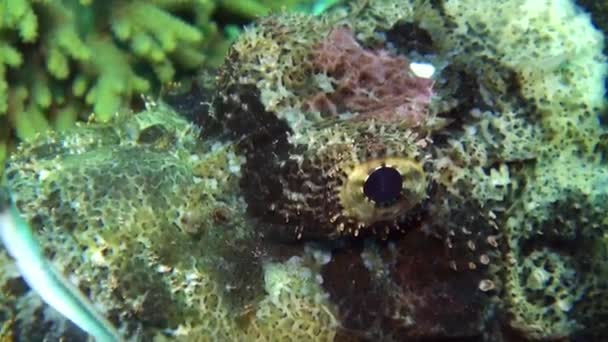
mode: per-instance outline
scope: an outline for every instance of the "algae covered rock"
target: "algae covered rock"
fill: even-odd
[[[356,1],[318,17],[289,13],[262,18],[239,37],[216,74],[196,77],[190,87],[175,89],[163,99],[172,106],[150,103],[143,113],[124,113],[105,124],[90,123],[22,145],[7,170],[6,177],[18,205],[36,231],[50,259],[129,337],[144,339],[219,340],[333,340],[340,341],[465,340],[478,341],[579,339],[600,341],[608,327],[600,318],[608,314],[608,200],[605,130],[597,117],[606,109],[604,82],[608,71],[601,36],[586,14],[569,1],[515,0],[496,2],[410,0],[406,1]],[[19,281],[18,275],[5,266],[0,277],[7,291],[0,302],[8,317],[5,330],[25,338],[31,326],[51,317]],[[51,325],[41,336],[69,336],[71,325]],[[24,320],[23,312],[35,312],[34,320]]]

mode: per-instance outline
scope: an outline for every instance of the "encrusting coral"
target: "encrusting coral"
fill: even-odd
[[[17,204],[35,230],[49,256],[128,338],[195,340],[300,340],[339,341],[466,340],[481,341],[565,339],[599,341],[608,333],[608,326],[601,318],[608,314],[608,169],[606,165],[606,129],[597,118],[606,110],[605,81],[608,70],[602,36],[575,3],[566,0],[481,2],[472,0],[360,0],[318,16],[287,14],[267,16],[243,31],[216,73],[201,72],[187,87],[171,89],[163,99],[171,106],[148,100],[147,109],[137,114],[119,114],[107,123],[91,123],[24,143],[13,157],[5,175]],[[44,320],[59,321],[29,293],[9,266],[0,268],[0,308],[9,317],[2,330],[26,340],[75,336],[77,332],[71,324],[44,325]]]

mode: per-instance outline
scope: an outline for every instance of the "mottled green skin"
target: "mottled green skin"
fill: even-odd
[[[199,129],[165,106],[148,103],[149,109],[138,114],[128,113],[120,114],[110,123],[80,125],[67,133],[50,134],[21,147],[5,173],[17,205],[31,224],[49,259],[81,289],[126,336],[146,341],[155,336],[177,336],[186,340],[266,340],[278,334],[293,334],[290,329],[277,331],[274,324],[311,326],[294,334],[302,338],[319,338],[330,340],[334,330],[333,318],[310,268],[316,267],[314,259],[305,256],[292,260],[289,268],[268,263],[268,246],[260,245],[261,237],[245,214],[246,208],[238,185],[242,157],[236,154],[232,144],[200,139]],[[56,339],[60,337],[83,340],[82,332],[58,317],[33,294],[29,294],[3,252],[4,267],[0,271],[4,291],[0,299],[0,307],[5,314],[3,335],[25,340]],[[264,284],[265,276],[276,280],[274,285]],[[50,311],[53,323],[44,324]],[[291,309],[299,312],[295,317],[288,314]],[[273,295],[265,299],[265,289]]]
[[[102,306],[114,323],[126,324],[131,329],[140,326],[146,329],[168,327],[195,313],[195,309],[188,307],[183,293],[172,293],[177,282],[186,282],[184,275],[172,279],[165,277],[168,271],[158,271],[162,265],[175,269],[214,269],[221,266],[223,252],[230,249],[231,257],[239,257],[238,248],[227,244],[247,238],[243,245],[254,240],[244,224],[240,214],[243,210],[236,186],[237,175],[230,172],[228,163],[239,163],[229,145],[214,148],[198,141],[198,129],[177,116],[167,108],[160,107],[135,115],[124,114],[113,125],[95,124],[83,125],[66,134],[52,134],[21,148],[7,171],[7,179],[17,205],[31,223],[51,260],[65,273],[74,275],[80,288]],[[19,334],[27,334],[27,322],[17,321]],[[255,296],[255,277],[251,277],[250,297]],[[247,272],[255,272],[255,265],[251,265]]]

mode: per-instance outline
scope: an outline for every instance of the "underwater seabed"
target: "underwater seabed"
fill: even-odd
[[[219,70],[203,70],[190,81],[167,88],[159,99],[146,98],[146,108],[138,113],[122,109],[108,122],[92,121],[65,132],[50,132],[21,145],[8,163],[5,175],[12,202],[0,192],[0,232],[7,249],[0,251],[0,341],[84,341],[92,337],[102,341],[601,341],[608,333],[608,151],[606,77],[608,71],[603,32],[592,24],[592,17],[571,1],[358,0],[319,15],[283,14],[261,18],[238,37]]]

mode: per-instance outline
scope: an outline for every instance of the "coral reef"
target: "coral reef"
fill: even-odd
[[[293,8],[309,9],[313,1],[214,1],[79,1],[75,0],[49,1],[18,0],[0,3],[0,40],[0,164],[4,163],[6,153],[17,140],[27,140],[49,129],[63,130],[69,128],[79,119],[87,119],[92,112],[97,120],[106,121],[119,109],[127,107],[143,93],[150,93],[167,83],[179,80],[183,74],[191,73],[202,66],[217,66],[221,61],[232,38],[222,31],[223,27],[244,20],[250,20],[274,10]],[[220,24],[214,19],[221,15],[223,20]]]
[[[605,81],[608,72],[602,34],[591,25],[590,17],[569,0],[512,0],[500,2],[403,0],[375,1],[360,0],[317,17],[298,13],[268,16],[243,31],[217,72],[202,72],[187,85],[171,89],[164,99],[170,106],[148,102],[148,109],[138,114],[119,114],[108,123],[88,123],[68,132],[36,138],[19,148],[5,174],[17,203],[40,237],[49,258],[79,286],[127,336],[138,339],[219,340],[426,341],[435,340],[499,341],[514,340],[601,340],[608,332],[602,317],[608,314],[608,175],[605,130],[597,118],[606,110]],[[8,266],[0,268],[0,310],[7,315],[2,331],[21,339],[77,335],[71,324],[43,324],[62,320],[46,312]],[[416,65],[432,66],[433,75],[417,75]]]
[[[575,259],[544,248],[532,252],[524,258],[518,259],[516,266],[509,270],[507,291],[507,295],[510,300],[518,305],[512,305],[511,310],[514,316],[512,324],[514,328],[527,331],[529,336],[538,339],[556,338],[568,336],[570,332],[576,329],[580,329],[580,323],[573,320],[568,313],[588,289],[576,271]],[[522,298],[526,301],[519,302]]]

